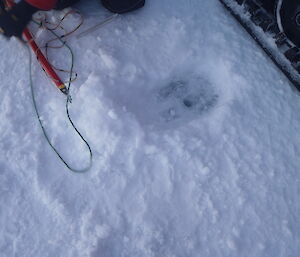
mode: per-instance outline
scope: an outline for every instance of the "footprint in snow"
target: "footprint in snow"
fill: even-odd
[[[167,122],[175,121],[175,120],[191,118],[196,115],[197,116],[205,113],[212,109],[216,105],[218,100],[218,96],[215,92],[214,88],[210,82],[202,77],[193,77],[186,79],[177,79],[172,81],[168,84],[160,89],[157,94],[157,102],[162,105],[162,109],[159,114],[161,120]]]

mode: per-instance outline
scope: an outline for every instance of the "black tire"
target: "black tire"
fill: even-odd
[[[109,10],[114,13],[118,13],[120,14],[132,11],[140,8],[144,6],[145,2],[145,0],[101,0],[103,6]]]
[[[300,4],[299,0],[283,0],[282,3],[280,11],[281,23],[283,30],[289,39],[298,47],[300,47]]]
[[[276,2],[278,1],[275,0],[263,0],[261,1],[264,8],[270,13],[275,13],[276,6]]]

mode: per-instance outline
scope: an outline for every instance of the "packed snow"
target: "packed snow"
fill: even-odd
[[[0,40],[1,65],[0,124],[0,257],[242,257],[298,257],[300,253],[300,180],[299,168],[300,144],[300,95],[217,0],[148,0],[144,9],[121,16],[79,39],[75,36],[112,15],[95,0],[89,0],[76,5],[84,17],[84,25],[67,40],[75,55],[75,67],[78,77],[70,89],[73,101],[70,107],[71,117],[93,149],[93,166],[86,174],[71,173],[57,157],[45,140],[33,108],[29,80],[29,60],[27,48],[16,39]],[[64,109],[65,97],[42,72],[36,60],[32,63],[34,88],[40,114],[51,140],[71,165],[76,168],[86,168],[89,159],[88,150],[68,123]],[[66,49],[57,49],[49,51],[49,57],[55,65],[68,69],[70,65],[70,57]],[[31,29],[35,32],[37,42],[41,45],[52,37],[48,32],[31,24]],[[63,22],[67,29],[80,20],[76,13]],[[63,13],[53,11],[47,14],[55,23]]]

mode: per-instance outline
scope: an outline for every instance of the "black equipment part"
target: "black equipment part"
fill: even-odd
[[[281,27],[278,23],[278,12],[277,7],[278,1],[272,0],[219,0],[225,7],[236,19],[253,38],[275,64],[286,76],[300,92],[300,46],[295,44],[296,42],[293,38],[289,38],[283,30],[280,27],[286,28],[282,23]],[[269,38],[273,38],[274,44],[269,42]],[[294,35],[300,36],[294,31]],[[292,0],[282,0],[284,1],[294,1]],[[279,13],[283,13],[281,9]],[[286,12],[284,17],[287,17]]]

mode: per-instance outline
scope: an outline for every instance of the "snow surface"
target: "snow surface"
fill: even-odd
[[[149,0],[144,9],[117,18],[100,29],[80,39],[70,37],[69,42],[75,54],[75,68],[79,76],[73,86],[71,112],[73,119],[89,142],[94,152],[93,168],[86,174],[71,174],[58,159],[46,142],[34,114],[28,78],[28,51],[15,39],[0,41],[1,67],[0,121],[0,257],[7,257],[72,257],[242,257],[296,257],[300,255],[299,155],[300,107],[299,94],[221,5],[217,0]],[[87,150],[68,124],[64,112],[65,99],[40,70],[39,63],[33,62],[34,80],[38,104],[43,120],[51,139],[74,167],[84,167],[89,159]],[[111,15],[95,1],[83,1],[78,7],[85,16],[84,30]],[[50,57],[56,65],[68,66],[70,60],[65,50],[50,52]],[[38,32],[37,41],[42,42],[51,36],[46,32]],[[70,26],[75,15],[64,26]]]

